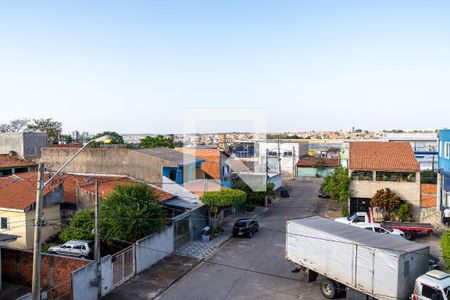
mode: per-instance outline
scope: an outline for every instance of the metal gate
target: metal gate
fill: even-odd
[[[125,282],[129,279],[134,276],[135,272],[135,246],[133,245],[124,249],[117,253],[112,256],[112,282],[113,280],[112,289],[120,285]]]

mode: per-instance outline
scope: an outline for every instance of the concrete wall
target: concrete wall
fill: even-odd
[[[382,189],[389,188],[399,196],[403,200],[410,202],[414,207],[414,212],[413,214],[415,218],[419,218],[420,202],[421,189],[420,180],[420,172],[416,172],[416,182],[402,182],[380,181],[374,181],[352,180],[350,186],[352,197],[359,198],[371,198],[375,195],[376,191]],[[351,169],[349,173],[350,175],[352,170]],[[374,174],[374,178],[377,176]]]
[[[30,132],[22,132],[18,133],[4,133],[0,134],[0,154],[7,154],[11,151],[16,152],[20,158],[30,159],[34,159],[40,157],[40,148],[48,146],[48,137],[46,133]]]
[[[71,278],[71,272],[80,268],[90,263],[90,261],[81,259],[47,254],[42,254],[41,259],[41,285],[44,290],[48,289],[52,287],[57,287],[54,291],[57,295],[71,294],[71,286],[70,282]],[[28,286],[31,286],[32,280],[32,267],[33,255],[32,251],[2,248],[1,254],[2,268],[2,276],[4,281],[6,282]]]
[[[162,166],[172,166],[173,163],[143,154],[136,151],[131,151],[128,149],[113,149],[89,148],[80,153],[79,156],[66,167],[66,172],[81,173],[127,175],[160,186],[162,181]],[[45,164],[46,167],[52,170],[56,170],[74,154],[79,149],[69,148],[56,148],[48,147],[42,149],[41,161]]]
[[[157,233],[155,233],[136,242],[136,272],[140,273],[146,269],[147,269],[174,251],[174,231],[173,226],[170,226]]]
[[[71,273],[72,285],[72,299],[77,300],[93,300],[97,299],[98,292],[97,287],[93,284],[96,280],[96,262],[91,262],[91,263],[80,268]]]
[[[96,265],[95,261],[94,261],[72,272],[71,276],[72,284],[72,300],[93,300],[97,299],[98,291],[97,287],[94,283],[96,282]],[[104,296],[109,293],[112,289],[112,269],[111,256],[109,255],[102,258],[101,269],[101,295]]]
[[[46,147],[47,147],[48,143],[48,137],[47,133],[30,132],[27,132],[23,133],[23,154],[25,159],[35,159],[40,157],[41,153],[41,148]]]

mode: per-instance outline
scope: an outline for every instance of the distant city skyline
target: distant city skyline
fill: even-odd
[[[0,97],[2,104],[0,123],[23,117],[33,118],[50,117],[63,123],[64,132],[83,131],[94,133],[109,130],[124,133],[183,133],[183,112],[187,109],[253,108],[267,110],[267,128],[269,132],[304,130],[345,130],[351,126],[370,130],[415,128],[420,129],[449,127],[450,95],[450,38],[450,1],[389,0],[373,1],[342,0],[338,1],[186,1],[86,1],[72,2],[33,1],[17,2],[12,1],[0,3],[0,33],[2,40],[0,51]],[[222,132],[236,129],[226,123],[203,128],[206,131]]]

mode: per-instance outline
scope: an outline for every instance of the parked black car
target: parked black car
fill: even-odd
[[[240,219],[235,222],[235,223],[233,227],[233,237],[237,237],[241,235],[244,236],[244,235],[250,238],[252,237],[254,233],[259,231],[259,226],[258,222],[252,219]]]

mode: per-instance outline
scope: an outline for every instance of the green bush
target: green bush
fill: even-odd
[[[247,204],[246,207],[246,211],[250,212],[254,211],[256,206],[253,204]]]
[[[410,203],[405,203],[401,204],[398,210],[397,214],[399,217],[401,221],[409,221],[412,219],[413,205]]]
[[[341,212],[342,216],[347,216],[349,215],[348,208],[348,203],[344,201],[342,201],[341,204]]]
[[[446,230],[443,234],[441,238],[441,245],[443,257],[444,259],[444,263],[447,269],[449,269],[450,267],[450,230]]]

